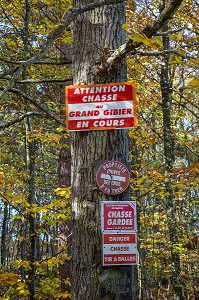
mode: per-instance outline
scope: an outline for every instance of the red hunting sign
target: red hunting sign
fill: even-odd
[[[130,175],[129,171],[130,167],[130,163],[124,163],[116,161],[97,161],[98,166],[99,165],[96,176],[96,181],[98,185],[100,190],[102,190],[105,194],[116,195],[122,193],[126,190],[129,185],[130,179]]]
[[[137,122],[136,115],[136,109],[135,104],[136,100],[135,89],[135,84],[131,82],[123,82],[119,83],[101,84],[92,85],[88,85],[66,86],[66,110],[67,130],[72,131],[102,130],[124,128],[122,129],[135,127]]]
[[[137,242],[136,233],[122,233],[120,234],[103,234],[103,264],[104,266],[117,265],[133,265],[137,264]]]
[[[116,232],[129,233],[133,231],[135,232],[137,230],[136,221],[136,202],[134,201],[102,201],[101,204],[101,220],[102,232],[107,233],[112,233]]]

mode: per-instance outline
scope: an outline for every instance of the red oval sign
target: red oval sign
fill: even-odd
[[[130,179],[130,175],[128,167],[123,163],[118,161],[105,161],[99,168],[96,175],[96,180],[100,190],[104,192],[106,194],[112,195],[116,195],[122,193],[126,190],[129,185]]]

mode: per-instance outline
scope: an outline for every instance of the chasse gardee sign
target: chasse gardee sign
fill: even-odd
[[[66,86],[66,111],[67,129],[71,131],[103,130],[106,129],[131,128],[136,125],[136,116],[135,103],[136,99],[135,92],[135,85],[131,82],[124,82],[120,83],[101,84],[93,85]]]

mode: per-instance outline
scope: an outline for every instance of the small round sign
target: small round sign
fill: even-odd
[[[97,171],[96,178],[96,180],[100,190],[104,192],[106,194],[112,195],[116,195],[122,193],[126,190],[129,185],[130,179],[130,175],[128,167],[124,163],[117,161],[104,161],[99,167]]]

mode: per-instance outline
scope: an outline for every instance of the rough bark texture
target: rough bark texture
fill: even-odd
[[[71,174],[70,170],[71,160],[69,150],[68,148],[63,145],[66,144],[68,145],[70,143],[69,139],[63,138],[61,142],[62,142],[63,146],[60,151],[59,160],[59,183],[60,187],[64,188],[65,187],[69,187],[71,184]],[[66,221],[61,224],[60,223],[59,230],[58,243],[59,247],[66,247],[65,253],[67,253],[70,257],[71,253],[71,239],[72,237],[71,232],[72,224],[71,220],[66,220]],[[64,292],[71,292],[71,286],[65,283],[66,279],[71,277],[70,274],[70,270],[71,266],[70,262],[71,261],[66,259],[63,264],[59,264],[59,268],[61,283],[61,291]],[[71,207],[71,205],[69,202],[68,206]]]
[[[163,117],[164,145],[165,165],[166,173],[171,177],[173,166],[174,161],[173,140],[171,126],[171,99],[170,95],[171,91],[171,88],[169,80],[169,52],[163,56],[163,62],[161,72],[161,81],[162,101]],[[178,236],[176,219],[175,214],[175,209],[173,192],[172,181],[169,176],[165,185],[166,193],[165,197],[167,202],[167,212],[170,241],[172,245],[178,242]],[[173,271],[172,283],[174,292],[174,300],[183,300],[187,299],[186,292],[182,282],[180,264],[180,258],[178,254],[172,248],[171,252]],[[163,39],[164,50],[169,49],[169,36],[164,34]],[[165,26],[163,30],[168,31],[168,26]]]
[[[67,147],[71,144],[69,138],[62,137],[61,141],[62,145],[59,156],[59,166],[58,170],[59,178],[59,186],[63,188],[71,186],[71,160],[70,149]],[[72,237],[71,232],[72,224],[71,220],[67,220],[59,225],[59,233],[58,242],[59,248],[64,249],[61,247],[66,247],[65,253],[67,253],[70,257],[71,253],[71,239]],[[71,292],[71,286],[65,283],[66,279],[71,277],[70,272],[71,265],[70,260],[66,259],[63,264],[59,264],[59,268],[61,283],[61,292]],[[61,58],[62,61],[70,61],[72,56],[72,49],[70,44],[64,43],[61,46],[62,53]],[[65,104],[65,100],[64,85],[60,85],[60,103],[64,105]],[[71,203],[68,203],[68,205],[71,209]],[[72,84],[72,82],[67,82],[67,84]],[[70,64],[68,67],[72,67]]]
[[[125,286],[129,290],[131,283],[131,267],[109,268],[104,269],[100,267],[101,263],[101,241],[100,218],[100,201],[107,198],[100,192],[96,186],[95,173],[96,175],[96,160],[106,159],[110,160],[129,161],[129,139],[127,130],[110,130],[110,131],[76,132],[71,134],[72,179],[72,203],[73,225],[72,252],[72,300],[123,299],[131,299],[130,291],[120,291]],[[84,83],[85,84],[126,81],[126,67],[123,65],[117,65],[112,73],[106,73],[96,76],[96,69],[104,63],[106,54],[104,48],[115,49],[125,41],[125,34],[121,27],[125,20],[125,8],[123,4],[114,4],[116,5],[105,6],[80,15],[77,20],[73,25],[74,48],[73,51],[74,55],[73,59],[74,69],[74,84]],[[130,192],[129,190],[118,197],[111,197],[115,200],[130,200]],[[74,0],[74,7],[78,7],[93,2],[87,0]],[[99,296],[99,277],[102,286],[101,291]],[[114,286],[115,290],[110,290],[109,286]]]
[[[6,264],[6,246],[7,230],[8,213],[8,204],[6,203],[4,203],[3,221],[2,223],[1,240],[1,264],[4,265]]]
[[[29,235],[30,243],[29,258],[31,270],[30,268],[28,276],[29,282],[29,290],[30,294],[28,299],[33,300],[35,299],[36,285],[36,273],[35,275],[36,269],[34,263],[37,259],[37,249],[38,249],[36,233],[36,221],[35,214],[31,213],[28,215],[29,225]],[[28,142],[29,148],[29,154],[28,152],[29,158],[29,188],[28,203],[32,205],[33,204],[35,203],[35,171],[36,149],[36,144],[35,140]]]

